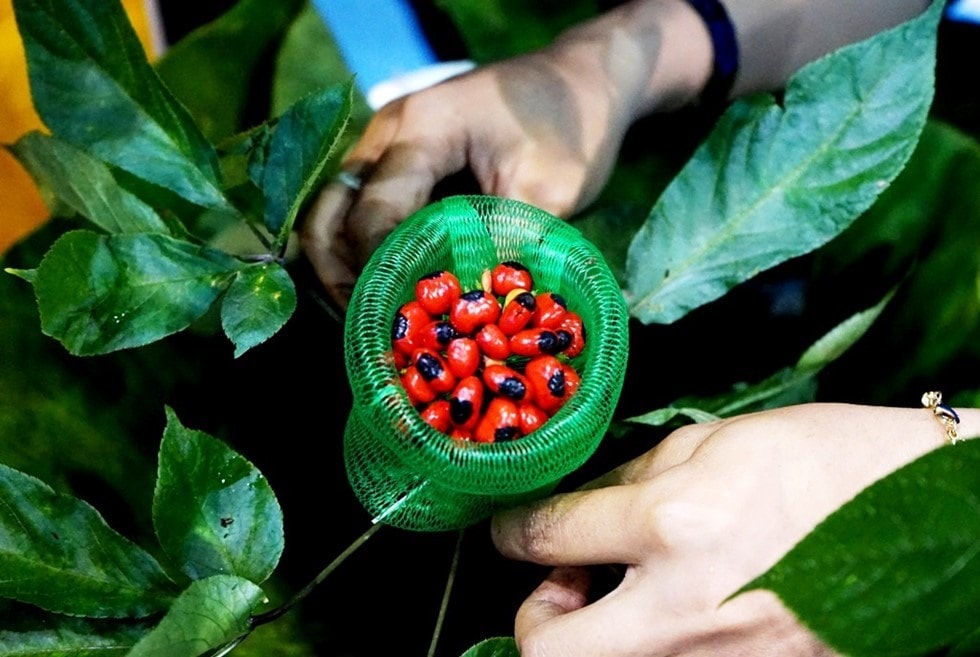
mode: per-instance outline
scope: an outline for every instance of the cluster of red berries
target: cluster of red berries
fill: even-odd
[[[457,277],[449,271],[435,271],[417,280],[414,299],[401,305],[392,324],[393,353],[402,384],[424,420],[439,431],[458,439],[489,443],[516,439],[537,429],[563,405],[579,386],[580,377],[567,360],[580,354],[585,345],[585,332],[580,315],[568,309],[564,298],[548,291],[535,293],[531,272],[519,262],[502,262],[484,273],[481,289],[464,292]]]

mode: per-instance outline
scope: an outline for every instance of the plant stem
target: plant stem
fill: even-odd
[[[284,604],[267,612],[253,616],[250,620],[250,627],[254,628],[278,619],[306,597],[344,561],[378,531],[383,525],[378,523],[373,525],[359,537],[319,573],[316,577]]]
[[[249,636],[251,630],[249,630],[236,637],[226,644],[220,647],[217,651],[210,655],[210,657],[224,657],[227,655],[239,645]]]
[[[449,600],[458,568],[462,542],[465,530],[460,530],[457,539],[446,585],[441,603],[427,657],[434,657],[436,649],[448,607]]]

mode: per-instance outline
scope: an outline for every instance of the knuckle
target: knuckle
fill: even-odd
[[[539,507],[527,513],[521,518],[517,528],[517,542],[525,559],[537,563],[547,564],[555,557],[555,534],[559,528],[557,513],[550,507]]]

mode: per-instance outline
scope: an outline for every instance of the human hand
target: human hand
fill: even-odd
[[[752,655],[830,655],[835,654],[807,631],[771,592],[756,589],[726,601],[727,597],[770,567],[821,520],[868,485],[943,443],[944,431],[927,410],[824,404],[808,404],[686,427],[672,433],[654,449],[575,492],[549,498],[525,508],[500,513],[493,521],[493,539],[504,556],[557,567],[519,608],[514,633],[523,657],[593,655]],[[582,565],[624,564],[626,576],[613,592],[589,604],[589,575]],[[980,410],[961,411],[961,436],[980,434]]]
[[[596,98],[607,92],[570,79],[555,56],[542,52],[484,68],[396,101],[382,108],[374,117],[342,167],[364,181],[359,191],[335,181],[323,189],[304,227],[303,244],[333,300],[345,306],[360,269],[385,236],[404,218],[427,203],[437,182],[468,167],[482,192],[522,200],[564,217],[593,198],[607,178],[625,126],[622,118],[609,115],[610,98]]]
[[[341,166],[343,172],[362,181],[359,190],[337,181],[326,185],[304,222],[300,243],[331,298],[345,308],[359,271],[382,240],[400,221],[428,202],[436,185],[450,175],[469,169],[481,192],[521,200],[564,218],[593,200],[607,180],[628,125],[641,113],[674,107],[693,99],[710,69],[711,47],[704,25],[686,3],[677,0],[636,1],[573,29],[546,49],[483,67],[397,100],[380,109]]]

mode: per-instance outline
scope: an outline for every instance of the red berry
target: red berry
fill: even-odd
[[[409,399],[413,405],[427,404],[436,398],[436,393],[414,366],[409,366],[405,371],[400,380],[408,395]]]
[[[533,326],[552,329],[558,328],[567,311],[567,304],[563,297],[554,293],[547,292],[539,294],[535,297],[536,307],[534,315]]]
[[[504,332],[497,324],[487,324],[478,331],[475,337],[476,341],[484,353],[491,358],[497,360],[504,360],[511,354],[508,337]]]
[[[496,265],[491,272],[491,284],[493,293],[499,296],[505,296],[512,290],[517,289],[530,290],[533,286],[532,276],[526,267],[519,262],[508,261]]]
[[[581,318],[576,312],[568,312],[559,324],[559,330],[567,331],[571,336],[571,342],[562,352],[569,357],[574,357],[580,354],[585,346],[585,329]]]
[[[564,365],[554,356],[546,355],[537,357],[528,362],[525,370],[525,374],[533,390],[535,404],[551,416],[562,406],[566,397],[566,386]]]
[[[546,422],[549,416],[544,410],[532,403],[523,403],[518,405],[520,428],[522,434],[527,435],[541,426]]]
[[[478,442],[491,443],[512,440],[520,436],[519,419],[519,414],[517,406],[513,401],[498,397],[490,401],[486,412],[477,425],[473,435],[474,440]]]
[[[421,411],[421,415],[424,421],[425,421],[438,431],[442,433],[447,433],[451,430],[452,426],[450,415],[450,402],[446,400],[438,399],[432,402]]]
[[[527,379],[517,371],[504,365],[491,365],[486,367],[483,373],[483,380],[491,392],[519,402],[531,397],[532,391]]]
[[[450,310],[450,321],[459,333],[466,335],[471,335],[482,326],[496,322],[500,314],[500,306],[498,301],[490,294],[482,290],[473,290],[462,295],[454,302]]]
[[[484,398],[484,384],[477,376],[470,376],[460,381],[455,388],[449,398],[451,421],[455,427],[469,430],[476,426],[480,416]]]
[[[562,367],[563,367],[565,382],[565,398],[566,400],[576,393],[579,387],[581,380],[579,375],[571,365],[564,363]]]
[[[450,371],[459,379],[473,375],[481,365],[482,357],[478,343],[473,338],[462,337],[451,340],[447,347],[445,360]]]
[[[456,337],[455,330],[449,322],[444,320],[436,320],[428,323],[421,328],[417,334],[415,339],[417,346],[435,351],[440,351],[444,350],[452,339]]]
[[[520,331],[510,338],[510,346],[512,353],[522,356],[533,357],[545,354],[553,354],[559,351],[560,344],[559,339],[555,332],[541,328],[532,328]]]
[[[536,306],[534,296],[528,292],[519,293],[505,305],[497,324],[506,335],[513,335],[527,326],[532,319]]]
[[[431,315],[440,315],[448,312],[452,304],[462,293],[459,281],[455,275],[447,271],[434,271],[420,278],[417,282],[415,288],[415,294],[416,298],[423,308]]]
[[[414,367],[429,386],[437,393],[449,392],[456,385],[456,380],[441,356],[433,350],[421,348],[414,351],[412,357],[412,363]]]
[[[418,347],[417,338],[421,328],[431,321],[431,317],[417,301],[409,301],[400,307],[393,321],[391,333],[392,342],[395,349],[406,354],[411,354],[414,349]]]

